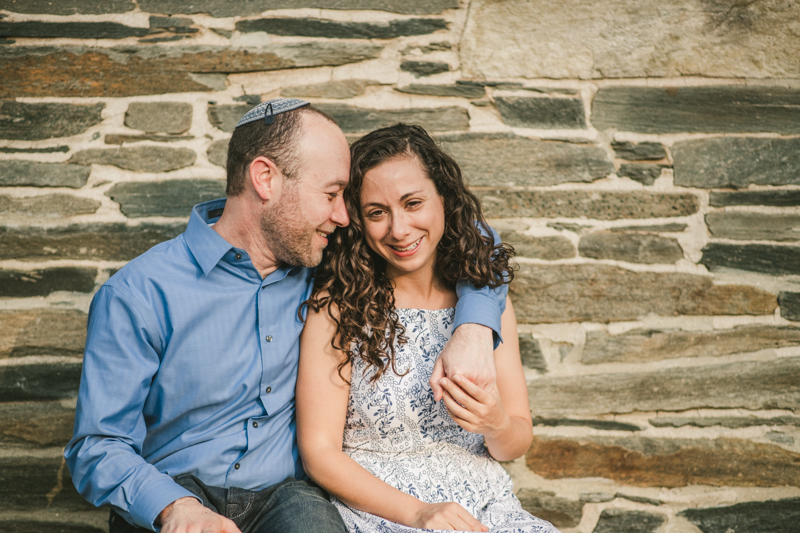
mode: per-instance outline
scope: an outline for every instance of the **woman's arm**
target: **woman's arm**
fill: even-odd
[[[454,503],[427,504],[391,486],[374,476],[342,451],[343,434],[349,397],[349,385],[339,376],[337,366],[344,358],[342,353],[333,349],[330,342],[336,331],[335,324],[324,309],[319,312],[309,311],[301,340],[300,357],[296,392],[297,412],[298,444],[306,473],[319,485],[343,502],[352,507],[410,527],[475,531],[488,531],[479,522],[460,506]],[[350,379],[350,365],[342,371],[345,379]]]
[[[451,415],[458,424],[466,430],[484,435],[488,450],[495,459],[502,461],[512,460],[524,454],[532,443],[532,425],[526,383],[520,357],[516,320],[513,307],[509,299],[501,320],[502,335],[505,341],[495,352],[497,375],[496,387],[486,390],[475,385],[469,380],[457,375],[450,379],[446,378],[441,381],[446,392],[444,400]]]

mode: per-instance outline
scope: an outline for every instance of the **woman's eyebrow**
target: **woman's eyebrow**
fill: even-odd
[[[423,192],[422,190],[416,190],[418,191],[413,191],[405,194],[399,199],[402,201],[413,195]]]

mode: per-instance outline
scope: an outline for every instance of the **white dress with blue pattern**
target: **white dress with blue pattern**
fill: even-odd
[[[404,325],[409,342],[403,345],[396,344],[396,364],[401,376],[388,369],[375,385],[369,381],[373,369],[364,374],[366,364],[359,358],[353,361],[349,402],[343,438],[343,451],[374,475],[396,488],[429,503],[456,501],[494,533],[559,533],[551,524],[524,511],[512,490],[512,480],[500,464],[489,455],[481,435],[468,432],[457,425],[449,415],[443,402],[434,402],[433,393],[428,383],[435,361],[452,333],[455,308],[437,310],[397,309],[400,321]],[[408,533],[425,531],[404,526],[352,508],[332,497],[350,533]]]

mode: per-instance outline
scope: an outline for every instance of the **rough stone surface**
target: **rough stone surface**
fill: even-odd
[[[699,208],[698,197],[689,193],[656,193],[645,191],[591,191],[569,190],[536,191],[514,190],[474,190],[475,194],[480,198],[486,215],[490,217],[544,217],[589,218],[607,220],[686,216],[695,213]]]
[[[625,511],[617,509],[607,509],[602,512],[592,533],[656,533],[660,527],[666,520],[666,516],[648,513],[640,511]]]
[[[535,516],[548,521],[557,527],[574,527],[578,525],[582,517],[583,502],[582,502],[556,496],[553,492],[525,488],[519,491],[517,495],[523,508]]]
[[[549,98],[541,97],[535,98],[511,96],[496,96],[494,99],[503,121],[510,126],[543,129],[549,128],[570,129],[586,129],[585,115],[583,101],[577,98]]]
[[[662,144],[654,142],[643,142],[639,143],[625,142],[613,142],[611,145],[617,158],[633,161],[641,161],[658,160],[666,158],[666,150]]]
[[[800,215],[782,214],[770,214],[735,211],[717,211],[705,215],[706,224],[714,238],[737,240],[800,241]]]
[[[236,29],[241,32],[264,32],[275,35],[317,37],[347,39],[392,39],[403,36],[423,35],[447,29],[447,22],[443,19],[408,19],[394,20],[384,23],[346,22],[309,18],[263,18],[265,19],[245,20],[236,23]]]
[[[668,167],[664,165],[633,163],[626,163],[621,165],[617,173],[621,177],[627,177],[645,185],[651,185],[661,176],[661,170]]]
[[[678,514],[684,517],[706,533],[791,533],[797,531],[797,526],[800,521],[800,498],[789,499],[749,502],[728,506],[697,509],[688,509]]]
[[[174,14],[179,13],[189,14],[200,13],[208,13],[215,17],[231,17],[257,15],[269,10],[286,9],[286,3],[281,0],[196,0],[188,3],[182,0],[140,0],[139,5],[146,12]],[[292,3],[292,8],[296,9],[305,8],[316,8],[342,10],[376,10],[407,14],[437,14],[446,9],[459,8],[458,0],[310,0],[298,0]]]
[[[116,166],[125,170],[158,173],[171,171],[193,165],[196,159],[196,155],[190,148],[174,148],[162,146],[149,146],[143,146],[101,149],[89,149],[80,151],[74,154],[69,161],[81,164],[95,164]]]
[[[135,6],[132,0],[61,0],[57,1],[49,0],[0,0],[0,10],[5,10],[17,13],[65,15],[121,13],[133,10]]]
[[[650,233],[680,233],[687,229],[687,224],[671,223],[673,224],[653,225],[638,225],[609,228],[608,231],[617,232],[627,232]]]
[[[208,109],[208,117],[211,124],[221,130],[230,133],[232,133],[242,116],[255,106],[247,104],[239,104],[237,105],[210,105]]]
[[[29,187],[59,187],[80,188],[86,184],[91,170],[90,166],[40,162],[20,160],[2,160],[0,164],[0,186]]]
[[[515,186],[545,186],[568,182],[590,182],[608,175],[615,171],[604,150],[597,146],[576,144],[564,142],[545,142],[514,135],[465,133],[438,137],[447,152],[453,156],[460,166],[470,185],[474,187],[496,186],[500,187]]]
[[[599,131],[614,127],[618,130],[645,133],[710,132],[736,133],[759,132],[800,133],[800,91],[791,89],[770,87],[722,86],[697,87],[664,88],[644,87],[615,87],[601,88],[597,93],[593,102],[592,123]]]
[[[106,194],[113,200],[119,203],[121,211],[127,216],[132,218],[149,216],[188,217],[193,206],[204,201],[225,197],[225,181],[219,180],[197,180],[172,180],[156,182],[130,182],[120,183],[111,188]]]
[[[58,402],[16,402],[0,404],[0,443],[7,445],[16,445],[62,446],[69,441],[72,436],[75,410],[71,407],[65,407]]]
[[[69,150],[69,146],[65,145],[60,145],[58,146],[47,147],[41,148],[30,148],[8,147],[0,147],[0,153],[67,153]]]
[[[423,61],[409,60],[407,61],[403,61],[400,65],[400,70],[412,73],[417,77],[434,75],[440,73],[450,71],[450,65],[445,62]]]
[[[85,132],[89,128],[101,122],[101,112],[106,105],[101,103],[88,105],[74,105],[59,103],[25,103],[6,100],[0,100],[0,138],[12,140],[40,140],[58,137],[67,137]],[[11,74],[3,67],[4,82],[0,86],[0,97],[14,97],[23,95],[12,92],[7,92],[3,89],[11,80],[6,76]],[[0,54],[0,64],[2,64],[4,55]]]
[[[287,97],[316,98],[347,99],[362,95],[368,85],[377,85],[377,82],[366,80],[339,80],[309,85],[289,87],[281,89],[281,95]]]
[[[722,191],[712,191],[709,196],[709,202],[711,206],[720,207],[739,205],[753,205],[781,207],[789,207],[800,206],[800,190],[773,190],[751,191],[750,190],[730,192]]]
[[[532,336],[523,334],[524,335],[519,335],[519,346],[522,363],[525,367],[537,370],[541,372],[547,372],[547,365],[543,355],[538,341],[534,338]]]
[[[614,362],[644,362],[672,358],[718,356],[791,346],[800,346],[800,328],[764,326],[741,326],[730,330],[696,331],[638,329],[617,335],[610,335],[600,331],[592,331],[588,332],[581,360],[582,364],[596,364]]]
[[[161,132],[179,134],[188,130],[191,125],[192,117],[192,107],[189,103],[177,102],[132,102],[128,107],[125,117],[125,125],[130,128],[150,133]]]
[[[151,28],[164,28],[168,29],[183,28],[188,28],[192,26],[193,22],[191,18],[178,17],[149,16],[149,23]],[[197,31],[195,28],[193,31]]]
[[[244,49],[204,46],[177,47],[173,46],[150,46],[133,49],[124,47],[108,48],[91,48],[71,46],[49,47],[14,47],[5,49],[0,56],[0,64],[4,77],[0,90],[0,98],[47,96],[85,97],[90,96],[114,97],[181,92],[205,92],[211,89],[225,89],[224,74],[323,66],[336,66],[376,58],[383,46],[365,42],[329,41],[272,44],[261,48]],[[63,104],[46,104],[66,108]],[[0,121],[0,135],[4,125]]]
[[[782,317],[788,320],[795,321],[800,321],[800,293],[781,291],[778,296],[778,301],[780,308],[780,312]]]
[[[578,250],[582,256],[597,259],[610,259],[636,263],[654,264],[659,263],[673,263],[683,258],[683,250],[676,239],[646,234],[627,234],[611,232],[598,232],[581,237]]]
[[[656,411],[679,411],[704,408],[735,409],[797,409],[800,405],[800,358],[795,357],[756,362],[750,361],[682,368],[670,368],[644,372],[591,375],[567,377],[540,377],[528,387],[530,402],[539,416],[584,416],[604,414]]]
[[[534,417],[533,422],[534,426],[538,425],[542,426],[555,427],[563,426],[566,427],[588,427],[594,429],[608,431],[640,431],[643,429],[633,424],[608,420],[584,419],[556,418],[550,418]]]
[[[210,162],[223,168],[226,166],[228,145],[229,143],[229,139],[222,139],[224,140],[219,140],[212,143],[207,150],[207,155]]]
[[[412,84],[407,86],[395,88],[398,92],[409,94],[449,97],[458,97],[471,99],[482,98],[485,94],[485,89],[479,86],[461,85],[438,85]]]
[[[129,37],[141,37],[150,34],[149,28],[132,27],[113,22],[46,22],[38,21],[0,22],[0,37],[25,38],[61,38],[84,39],[123,39]]]
[[[552,323],[582,321],[603,322],[634,320],[652,313],[662,316],[683,315],[770,315],[777,306],[776,295],[749,286],[739,285],[715,285],[710,277],[678,273],[635,272],[617,267],[599,264],[579,265],[545,265],[521,264],[510,289],[518,321],[530,323]]]
[[[81,369],[80,360],[73,363],[43,363],[5,366],[0,369],[0,402],[23,401],[45,401],[76,398],[80,381]]]
[[[51,453],[44,457],[40,454],[26,456],[22,453],[0,457],[0,510],[29,510],[50,508],[65,511],[83,511],[95,508],[83,499],[74,488],[69,471],[62,457],[59,448],[54,448]],[[61,477],[61,491],[54,491]],[[52,492],[56,495],[50,501],[47,495]],[[59,531],[48,527],[40,531]],[[87,530],[67,530],[70,533]],[[79,369],[81,365],[72,365]]]
[[[547,260],[554,260],[575,257],[575,249],[571,241],[562,236],[540,237],[535,237],[526,235],[513,231],[500,231],[501,240],[506,243],[511,244],[514,248],[518,257],[526,257]]]
[[[739,486],[800,486],[800,454],[773,445],[723,437],[712,440],[704,439],[661,439],[637,437],[609,438],[605,437],[572,439],[534,437],[534,442],[526,456],[528,467],[547,479],[597,477],[607,478],[627,485],[677,487],[690,485]]]
[[[690,426],[703,428],[717,426],[737,429],[742,428],[758,426],[789,426],[800,427],[800,417],[792,417],[788,416],[782,417],[762,418],[752,417],[661,417],[650,419],[649,422],[653,427],[679,427]]]
[[[167,142],[172,142],[190,140],[194,139],[194,136],[184,135],[169,135],[147,134],[136,135],[116,134],[107,134],[104,139],[104,144],[115,145],[121,145],[127,143],[134,143],[144,141]]]
[[[676,142],[672,148],[674,163],[674,184],[680,186],[710,188],[747,188],[749,184],[762,185],[795,185],[800,183],[800,138],[785,139],[765,138],[719,137],[713,138]]]
[[[336,120],[343,131],[347,133],[358,132],[368,132],[378,128],[401,122],[422,125],[428,132],[439,131],[453,131],[466,130],[469,125],[469,118],[466,109],[459,107],[418,108],[388,110],[361,108],[339,104],[315,104],[316,108],[330,115]]]
[[[92,223],[46,228],[12,227],[0,227],[0,259],[8,260],[41,261],[56,259],[122,261],[130,260],[159,243],[174,237],[184,231],[185,223],[167,224],[143,224],[132,226],[119,223],[108,224]],[[188,216],[190,207],[179,216]]]
[[[22,271],[18,270],[0,270],[0,297],[22,297],[45,296],[56,291],[92,292],[97,272],[93,268],[61,267],[41,270]]]
[[[0,195],[0,217],[29,218],[58,218],[69,217],[77,215],[94,213],[101,205],[99,201],[93,199],[80,197],[68,194],[47,194],[47,195],[28,197],[15,197]]]
[[[100,529],[90,525],[69,523],[56,523],[48,521],[24,520],[4,520],[0,519],[0,530],[9,533],[40,533],[43,531],[50,533],[105,533],[106,529]]]
[[[56,356],[79,355],[83,352],[87,319],[86,314],[80,310],[37,308],[21,310],[0,310],[0,359],[36,355],[47,355]]]
[[[797,275],[800,271],[800,247],[756,244],[738,245],[711,242],[703,250],[703,255],[700,262],[713,272],[731,269],[755,272],[771,275]]]

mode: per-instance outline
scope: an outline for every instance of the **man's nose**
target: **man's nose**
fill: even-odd
[[[333,211],[329,219],[336,225],[340,227],[344,227],[348,225],[350,220],[348,215],[346,206],[342,195],[338,195],[335,206]]]

